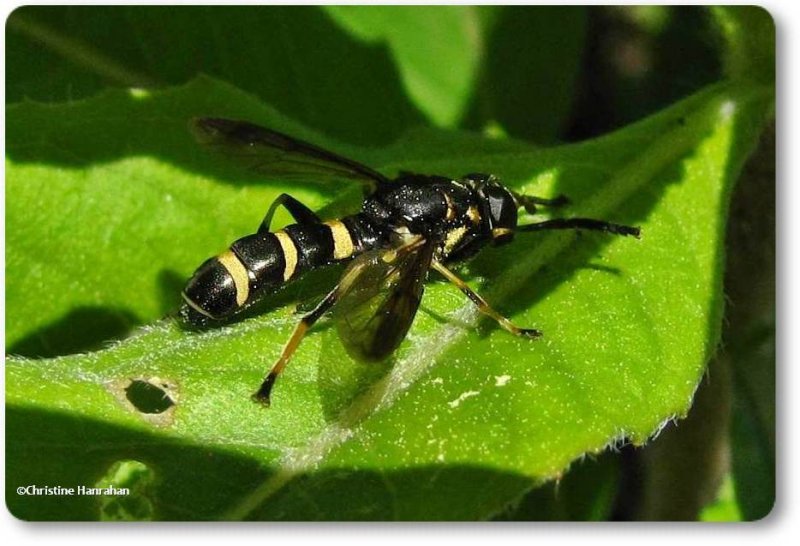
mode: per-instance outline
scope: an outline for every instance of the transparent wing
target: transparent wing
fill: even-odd
[[[356,359],[364,361],[381,361],[390,355],[405,337],[414,319],[422,297],[425,279],[432,260],[433,246],[422,241],[412,249],[378,250],[365,253],[353,260],[345,272],[340,285],[342,292],[334,313],[339,335],[349,354]]]
[[[381,184],[390,182],[387,178],[371,168],[308,143],[248,122],[219,118],[196,118],[190,121],[190,127],[195,137],[202,145],[236,159],[246,168],[253,171],[281,178],[301,178],[310,180],[329,179],[359,181],[371,190]]]

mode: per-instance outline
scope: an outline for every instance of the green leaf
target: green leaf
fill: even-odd
[[[737,502],[733,478],[729,475],[725,477],[722,485],[720,486],[717,499],[711,504],[705,507],[700,514],[700,520],[708,522],[719,522],[742,521],[741,512]]]
[[[471,125],[479,129],[488,120],[499,125],[511,136],[542,144],[556,142],[566,130],[572,111],[586,39],[587,19],[586,8],[573,6],[541,6],[533,10],[529,6],[508,6],[491,13],[495,18],[485,34],[486,51],[481,84],[473,108]]]
[[[21,104],[7,108],[6,266],[8,343],[30,355],[89,349],[108,334],[87,331],[117,315],[148,326],[102,351],[38,360],[11,356],[7,361],[7,504],[16,516],[28,519],[96,519],[108,516],[110,501],[86,496],[20,496],[14,489],[27,484],[73,486],[115,483],[121,465],[134,465],[147,476],[135,507],[114,510],[159,519],[480,519],[500,513],[534,485],[559,475],[576,458],[625,438],[641,444],[669,418],[683,416],[719,336],[721,313],[721,251],[730,187],[772,107],[771,90],[744,83],[713,87],[623,131],[584,144],[547,149],[466,134],[416,131],[391,147],[368,149],[347,147],[286,118],[240,90],[205,77],[182,87],[151,93],[111,91],[89,100],[61,105]],[[412,331],[383,375],[375,378],[347,359],[328,322],[309,335],[276,388],[270,411],[248,400],[298,319],[284,303],[294,297],[308,298],[331,286],[316,276],[272,302],[269,313],[202,334],[185,332],[170,320],[155,320],[176,304],[181,283],[199,263],[257,226],[271,198],[286,190],[316,209],[329,202],[331,215],[352,201],[358,190],[274,181],[263,184],[198,152],[184,128],[189,116],[211,114],[250,119],[313,141],[392,174],[399,169],[455,175],[477,171],[498,173],[511,187],[545,196],[566,193],[574,202],[564,213],[642,225],[642,240],[562,232],[521,235],[513,244],[484,251],[462,274],[515,323],[544,330],[543,340],[524,341],[481,321],[472,304],[444,282],[431,282]],[[169,402],[153,404],[153,389]]]
[[[576,462],[563,477],[532,490],[519,502],[514,504],[508,512],[500,515],[495,519],[503,521],[606,521],[611,515],[619,483],[619,457],[617,453],[607,452],[596,458],[587,459]]]
[[[732,390],[729,363],[716,357],[708,364],[704,381],[699,385],[688,417],[672,426],[668,425],[652,442],[639,452],[640,458],[637,468],[640,479],[640,496],[636,504],[634,516],[637,520],[652,521],[697,521],[704,507],[715,499],[723,477],[729,470],[724,455],[730,447],[730,423]]]
[[[426,27],[415,30],[416,44],[440,43],[438,28],[452,28],[448,39],[455,51],[440,62],[453,63],[461,71],[452,77],[460,87],[457,94],[454,86],[437,87],[437,59],[402,56],[397,67],[390,48],[397,40],[384,44],[365,41],[335,20],[322,7],[250,6],[27,6],[17,9],[8,20],[7,101],[18,101],[24,98],[53,101],[74,100],[100,92],[108,86],[148,88],[185,83],[200,73],[223,79],[255,95],[286,115],[338,138],[371,145],[396,139],[406,128],[423,123],[427,109],[413,102],[415,95],[404,88],[407,73],[413,72],[418,86],[434,88],[436,96],[453,92],[451,109],[465,100],[457,97],[469,93],[470,74],[474,72],[474,51],[463,43],[467,16],[447,9],[427,13]],[[425,62],[425,70],[413,68],[416,61]],[[409,25],[418,9],[409,10]]]
[[[255,94],[285,114],[336,137],[363,143],[386,142],[427,119],[438,125],[452,127],[463,117],[477,80],[483,37],[475,8],[467,6],[397,6],[257,7],[169,6],[26,6],[15,11],[8,20],[8,99],[72,100],[98,93],[108,85],[151,88],[160,85],[184,83],[199,73],[211,74]]]
[[[474,88],[480,57],[481,39],[478,15],[472,6],[326,6],[326,12],[353,36],[367,43],[386,43],[390,48],[410,98],[431,121],[440,126],[453,127],[460,121]]]
[[[774,86],[775,80],[775,23],[771,15],[765,8],[758,6],[716,6],[710,10],[720,29],[720,33],[725,40],[724,57],[728,77],[735,79],[743,79]]]

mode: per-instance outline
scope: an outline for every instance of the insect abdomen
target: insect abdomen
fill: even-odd
[[[245,307],[282,282],[282,273],[285,268],[285,258],[279,241],[275,234],[266,232],[248,236],[234,242],[229,249],[217,256],[209,259],[197,269],[182,293],[187,306],[181,311],[185,318],[195,325],[202,325],[209,319],[217,320],[226,318]]]
[[[323,223],[294,224],[275,232],[261,232],[244,237],[234,242],[227,251],[206,261],[195,273],[183,293],[188,308],[182,313],[190,322],[200,325],[211,319],[217,320],[226,318],[272,292],[283,283],[293,280],[312,269],[351,258],[355,254],[374,244],[375,239],[369,226],[358,215],[340,220],[333,220]]]

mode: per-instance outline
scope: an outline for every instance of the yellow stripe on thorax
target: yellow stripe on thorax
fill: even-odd
[[[456,212],[454,204],[450,196],[446,191],[442,191],[441,194],[443,197],[446,204],[445,220],[449,221],[453,221],[456,216]]]
[[[447,233],[445,241],[444,248],[445,255],[448,255],[464,237],[469,229],[464,226],[460,226],[451,230]]]
[[[480,224],[481,220],[480,214],[476,206],[473,205],[468,208],[467,212],[467,216],[473,224],[477,225]]]

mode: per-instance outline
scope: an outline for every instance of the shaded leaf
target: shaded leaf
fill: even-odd
[[[7,37],[7,101],[18,101],[23,98],[56,101],[80,99],[105,90],[106,86],[147,87],[183,84],[201,73],[221,78],[257,96],[285,114],[336,137],[369,144],[391,141],[409,126],[423,123],[423,116],[404,88],[400,72],[391,55],[391,44],[373,44],[365,42],[332,19],[322,8],[309,6],[25,6],[15,11],[9,19]],[[418,39],[425,37],[421,28],[415,32]],[[425,62],[430,66],[438,61],[429,57]],[[425,74],[415,72],[424,84]]]
[[[619,458],[617,453],[607,452],[596,458],[589,458],[576,462],[563,477],[534,489],[507,511],[495,518],[502,521],[606,521],[611,515],[613,506],[619,483]]]
[[[737,504],[736,495],[734,489],[734,483],[730,475],[726,477],[719,489],[718,495],[714,502],[704,508],[700,515],[701,521],[714,522],[719,522],[742,521],[740,509]]]
[[[370,43],[386,43],[390,49],[411,100],[435,125],[453,127],[459,122],[475,87],[482,44],[481,30],[475,8],[471,6],[327,6],[325,10],[354,35]]]
[[[496,12],[490,31],[485,36],[486,48],[482,85],[476,95],[472,123],[477,128],[488,120],[499,125],[510,136],[526,139],[541,144],[551,143],[559,140],[567,128],[575,98],[586,38],[587,24],[586,8],[571,6],[542,6],[534,10],[527,6],[509,6]]]

